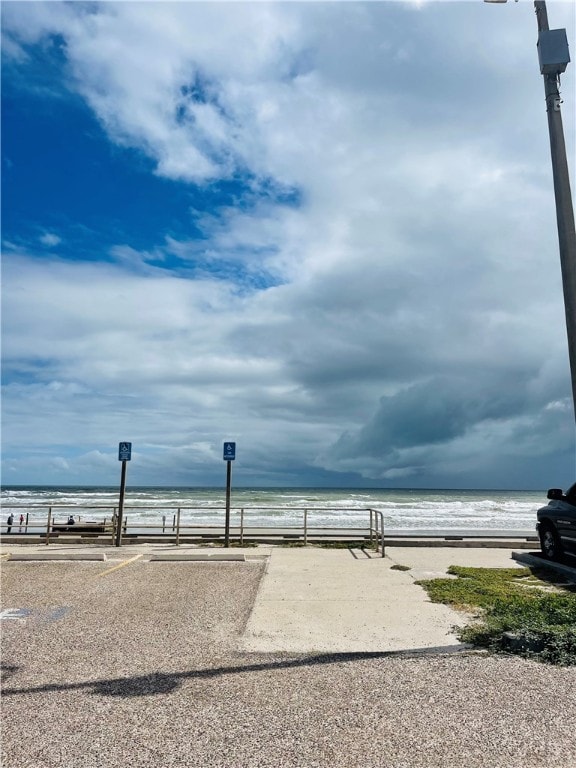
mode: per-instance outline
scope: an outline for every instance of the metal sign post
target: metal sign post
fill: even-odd
[[[224,442],[223,457],[227,464],[226,504],[225,531],[225,547],[229,548],[230,524],[230,508],[231,486],[231,462],[235,460],[236,444],[235,442]]]
[[[131,442],[119,442],[119,452],[118,459],[122,462],[119,504],[118,513],[116,523],[115,542],[115,546],[120,547],[121,545],[124,500],[126,480],[126,462],[131,460]]]

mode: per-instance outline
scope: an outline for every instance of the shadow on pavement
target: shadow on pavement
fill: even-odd
[[[90,690],[91,694],[125,698],[173,693],[186,679],[209,679],[231,674],[256,672],[327,664],[344,663],[373,659],[392,658],[396,657],[411,658],[434,655],[456,655],[470,650],[470,646],[458,644],[458,645],[397,651],[322,654],[253,664],[220,667],[172,673],[152,673],[140,676],[74,683],[47,684],[25,688],[4,688],[1,695],[5,696],[85,689]],[[10,667],[5,670],[13,675],[17,671],[18,667]]]

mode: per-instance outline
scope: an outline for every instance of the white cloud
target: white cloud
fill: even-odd
[[[50,247],[59,245],[63,241],[60,237],[53,233],[46,232],[39,238],[40,242],[44,245]]]
[[[480,482],[521,462],[533,472],[527,449],[542,462],[541,476],[571,451],[565,411],[569,388],[548,148],[531,9],[507,8],[496,26],[491,8],[469,4],[407,6],[383,3],[238,4],[148,3],[59,4],[54,15],[42,4],[7,4],[12,40],[30,44],[46,33],[63,33],[73,86],[93,109],[113,141],[138,149],[154,160],[156,173],[178,182],[208,183],[240,173],[252,179],[255,204],[190,214],[205,239],[184,239],[162,232],[149,250],[119,242],[110,252],[115,264],[42,261],[16,254],[7,259],[4,355],[15,377],[5,390],[5,440],[23,450],[29,433],[42,448],[69,446],[74,435],[101,450],[121,437],[143,446],[141,461],[155,479],[181,477],[186,465],[194,477],[208,476],[221,438],[239,438],[250,477],[267,478],[279,470],[314,467],[390,481],[449,478],[450,470]],[[212,274],[213,267],[233,263],[269,287],[258,291]],[[286,207],[264,193],[267,179],[296,193],[299,204]],[[167,265],[174,254],[191,266],[188,274],[171,274]],[[574,16],[570,7],[553,7],[561,22]],[[57,246],[58,236],[46,232],[41,242]],[[573,116],[566,111],[566,134],[573,135]],[[563,85],[568,92],[574,80],[569,70]],[[386,439],[382,455],[374,446]]]

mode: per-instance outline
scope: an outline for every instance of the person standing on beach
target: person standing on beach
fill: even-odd
[[[12,527],[13,523],[13,515],[11,512],[7,519],[7,534],[10,534],[11,532]]]

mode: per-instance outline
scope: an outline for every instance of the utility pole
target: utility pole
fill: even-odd
[[[550,141],[560,258],[563,288],[574,415],[576,419],[576,234],[565,142],[560,107],[562,102],[559,92],[559,79],[570,60],[567,38],[565,29],[550,30],[545,0],[535,0],[534,5],[538,26],[538,52],[541,73],[544,79],[545,95]],[[488,3],[504,3],[508,0],[483,0]]]
[[[541,73],[544,79],[545,95],[550,141],[559,246],[564,298],[574,414],[576,418],[576,234],[566,150],[560,106],[562,101],[558,90],[560,73],[564,71],[569,60],[568,47],[565,30],[550,30],[545,0],[535,0],[534,5],[537,17],[539,37],[538,44]]]

